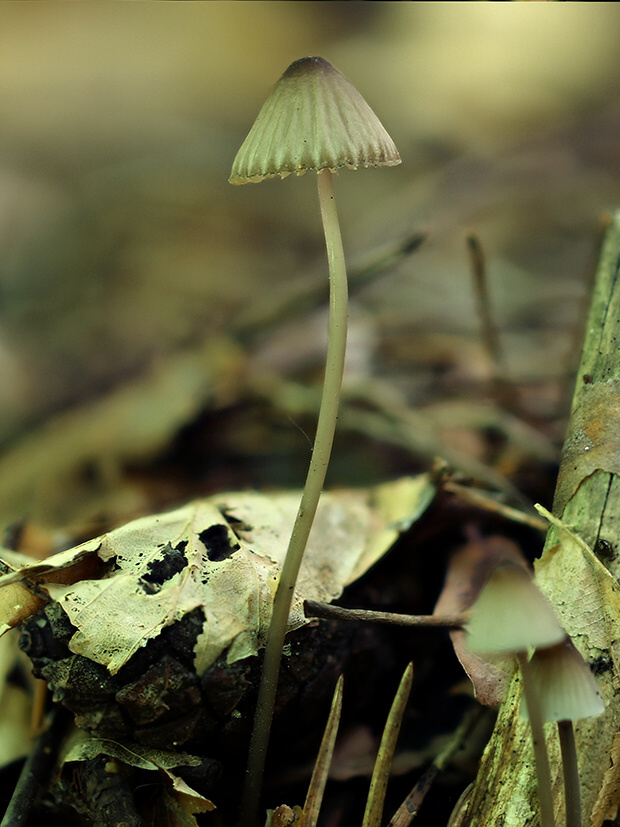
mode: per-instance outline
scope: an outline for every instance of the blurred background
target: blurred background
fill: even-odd
[[[75,458],[55,429],[58,416],[90,406],[163,370],[165,381],[136,419],[139,433],[154,429],[146,452],[189,422],[204,402],[199,362],[174,362],[226,341],[231,351],[207,350],[205,373],[228,401],[260,375],[305,377],[304,371],[319,370],[324,341],[322,312],[279,308],[283,297],[298,288],[325,299],[325,268],[313,175],[234,188],[227,183],[232,159],[271,87],[292,60],[311,54],[324,56],[354,83],[373,107],[399,147],[403,162],[399,168],[341,172],[336,182],[346,250],[355,271],[421,232],[427,235],[422,247],[357,288],[352,309],[351,376],[390,378],[398,398],[414,409],[446,399],[472,399],[492,371],[482,347],[465,238],[475,232],[483,246],[506,372],[520,387],[520,416],[549,423],[547,437],[561,441],[566,389],[605,212],[620,207],[620,9],[615,4],[318,2],[36,3],[0,4],[0,439],[5,455],[2,471],[7,520],[27,511],[35,474],[53,477],[60,465],[109,454],[112,424],[83,429]],[[454,447],[476,455],[475,439],[453,427]],[[136,447],[135,430],[118,449],[121,456]],[[53,458],[39,460],[55,438]]]

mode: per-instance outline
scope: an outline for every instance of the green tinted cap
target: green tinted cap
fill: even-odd
[[[515,653],[527,651],[531,647],[551,646],[563,640],[566,634],[560,625],[550,604],[534,583],[530,574],[523,567],[510,563],[502,563],[494,570],[471,609],[471,614],[467,632],[467,646],[470,651],[480,653]]]
[[[308,170],[337,170],[344,167],[394,166],[402,161],[392,140],[373,111],[352,84],[322,57],[307,57],[294,62],[284,73],[271,92],[235,158],[229,180],[233,184],[256,182],[276,176],[284,177],[292,173],[302,174]]]
[[[568,637],[564,641],[552,647],[536,650],[530,662],[537,687],[543,721],[577,720],[602,714],[605,710],[605,705],[595,679],[588,665]],[[523,717],[529,717],[525,703],[522,707]]]

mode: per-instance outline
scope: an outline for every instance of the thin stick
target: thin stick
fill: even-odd
[[[566,819],[566,827],[582,827],[582,816],[579,773],[573,724],[571,720],[562,720],[557,723],[562,760],[564,780]]]
[[[254,827],[256,819],[277,688],[279,669],[290,609],[297,577],[318,504],[330,458],[337,419],[345,357],[348,314],[348,292],[345,260],[336,208],[332,173],[326,169],[317,174],[318,192],[329,265],[330,303],[328,341],[323,391],[314,444],[305,486],[277,588],[262,669],[261,680],[251,739],[241,815],[241,827]]]
[[[440,773],[440,768],[433,762],[423,774],[398,810],[389,822],[388,827],[407,827],[418,813],[420,808],[427,793]]]
[[[468,236],[467,243],[471,261],[474,286],[482,331],[482,338],[485,348],[497,374],[501,376],[502,368],[502,358],[498,335],[493,320],[493,314],[489,295],[486,265],[482,246],[478,237],[472,234]]]
[[[270,294],[258,299],[232,320],[233,324],[232,331],[236,339],[249,346],[262,331],[271,331],[279,324],[319,308],[324,302],[323,284],[316,281],[312,270],[312,277],[306,276],[292,283],[284,284],[279,288],[277,296]],[[416,252],[427,237],[426,233],[414,231],[400,242],[391,242],[386,247],[372,251],[368,259],[354,266],[348,268],[348,283],[351,296]]]
[[[467,244],[470,256],[474,286],[474,291],[476,295],[478,313],[481,324],[481,337],[483,345],[492,366],[492,386],[496,397],[500,403],[509,408],[514,408],[517,401],[516,388],[507,378],[500,340],[494,320],[489,291],[487,271],[484,253],[481,242],[476,235],[472,234],[467,239]]]
[[[463,628],[469,617],[467,613],[443,616],[429,615],[407,615],[395,613],[356,609],[350,609],[334,606],[316,601],[306,600],[304,604],[304,612],[306,617],[349,621],[361,621],[411,627],[419,627],[457,629]]]
[[[539,531],[544,532],[548,531],[548,522],[533,514],[527,513],[498,501],[489,494],[471,487],[459,484],[450,479],[442,483],[442,488],[458,497],[463,501],[490,512],[498,514],[509,520],[527,525]]]
[[[529,719],[533,744],[538,787],[541,822],[541,827],[555,827],[552,788],[549,762],[544,733],[543,722],[539,700],[527,654],[523,653],[518,655],[523,681],[523,688]]]

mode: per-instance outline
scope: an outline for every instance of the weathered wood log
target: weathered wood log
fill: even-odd
[[[594,285],[554,503],[554,514],[561,522],[550,527],[541,559],[536,564],[536,580],[553,604],[561,621],[595,674],[606,703],[605,714],[576,724],[584,826],[600,827],[606,819],[616,819],[620,802],[620,541],[620,211],[613,218],[606,233]],[[521,687],[518,673],[510,684],[491,739],[485,751],[475,783],[460,811],[453,816],[453,827],[521,827],[540,824],[531,736],[528,725],[519,714]],[[550,755],[556,824],[565,824],[563,784],[556,724],[545,725]]]

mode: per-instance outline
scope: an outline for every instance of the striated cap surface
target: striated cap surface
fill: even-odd
[[[595,679],[588,665],[569,638],[552,647],[537,650],[530,660],[540,702],[543,721],[577,720],[602,714],[605,710],[605,705]],[[528,718],[527,708],[522,705],[522,716]]]
[[[292,173],[301,174],[309,170],[337,170],[344,167],[394,166],[402,161],[392,140],[373,111],[353,85],[327,61],[319,57],[307,57],[292,63],[276,84],[263,106],[235,158],[229,180],[233,184],[256,182],[277,176],[284,177]]]
[[[467,647],[474,653],[517,653],[525,651],[531,647],[542,647],[551,646],[565,639],[565,633],[560,625],[550,604],[534,583],[529,573],[523,567],[509,563],[502,563],[494,570],[471,609],[471,616],[468,624]]]

